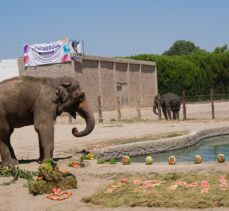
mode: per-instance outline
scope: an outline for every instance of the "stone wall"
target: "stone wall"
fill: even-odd
[[[136,107],[137,100],[140,100],[141,106],[152,106],[153,97],[158,93],[157,84],[157,79],[156,64],[153,62],[139,61],[135,60],[111,58],[88,56],[82,56],[82,62],[73,61],[68,63],[62,64],[45,65],[41,66],[24,68],[23,58],[18,58],[19,74],[38,77],[54,77],[66,76],[77,77],[80,81],[81,85],[85,91],[87,97],[90,105],[93,111],[98,111],[98,96],[101,96],[102,104],[102,111],[116,110],[117,106],[117,96],[121,101],[121,106]]]
[[[105,148],[92,150],[91,152],[95,154],[97,158],[102,157],[107,160],[114,158],[121,158],[125,155],[131,156],[131,157],[143,155],[148,155],[152,154],[165,152],[174,150],[179,149],[187,148],[188,147],[193,146],[199,142],[207,138],[216,136],[227,135],[229,134],[229,127],[218,127],[220,128],[216,128],[206,129],[195,132],[190,133],[190,134],[177,137],[163,139],[143,141],[139,142],[130,143],[111,146]]]

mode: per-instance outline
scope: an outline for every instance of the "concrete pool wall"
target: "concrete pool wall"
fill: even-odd
[[[170,138],[154,140],[150,140],[146,141],[132,143],[116,145],[107,147],[102,149],[97,149],[90,152],[94,153],[97,157],[103,156],[104,159],[118,158],[122,158],[125,155],[134,156],[145,155],[149,154],[169,151],[177,149],[186,148],[194,145],[202,140],[206,138],[223,135],[229,135],[229,127],[223,127],[219,128],[205,129],[204,130],[192,132],[186,135]]]

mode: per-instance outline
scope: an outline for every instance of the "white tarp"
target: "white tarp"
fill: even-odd
[[[69,44],[69,40],[70,39],[67,38],[60,40],[54,42],[42,44],[35,44],[31,45],[27,44],[24,45],[24,63],[26,67],[29,66],[34,66],[47,64],[64,63],[70,61],[71,59],[70,52],[71,54],[71,48]]]
[[[6,79],[13,78],[11,77],[19,76],[18,60],[16,59],[7,59],[5,60],[0,60],[0,82]]]

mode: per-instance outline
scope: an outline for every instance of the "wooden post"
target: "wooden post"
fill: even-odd
[[[158,94],[158,119],[161,120],[162,120],[161,107],[160,94]]]
[[[99,123],[103,123],[102,110],[101,96],[98,96],[98,109],[99,119]]]
[[[215,119],[215,115],[214,104],[214,92],[212,88],[210,91],[211,107],[212,119]]]
[[[141,117],[140,104],[140,99],[138,97],[137,102],[137,119],[139,119],[140,121]]]
[[[72,117],[69,113],[69,122],[71,125],[72,121]]]
[[[120,98],[121,97],[117,96],[117,109],[118,117],[118,121],[122,120],[121,119],[121,105]]]
[[[186,105],[185,94],[185,90],[182,91],[183,96],[182,100],[183,106],[183,120],[184,120],[188,119],[186,117]]]

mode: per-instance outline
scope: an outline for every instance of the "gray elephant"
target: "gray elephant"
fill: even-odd
[[[0,83],[0,152],[3,164],[17,164],[18,162],[10,142],[10,137],[14,130],[14,128],[18,128],[29,125],[34,125],[35,129],[38,134],[39,142],[39,150],[40,154],[39,161],[42,162],[47,159],[52,158],[54,147],[54,122],[57,116],[64,112],[68,112],[76,119],[76,112],[86,120],[86,128],[79,133],[76,127],[72,129],[72,134],[77,137],[85,136],[91,133],[95,125],[95,120],[93,115],[89,108],[85,95],[80,86],[79,81],[74,78],[69,77],[65,77],[53,79],[49,78],[38,78],[25,76],[23,77],[17,77],[4,81]]]
[[[160,96],[160,102],[159,100],[159,96],[158,95],[154,98],[153,111],[157,116],[158,114],[156,111],[156,109],[158,109],[159,102],[161,107],[166,120],[171,119],[172,119],[171,112],[173,113],[173,119],[179,119],[179,113],[181,102],[180,97],[173,93],[167,93],[165,94]]]

